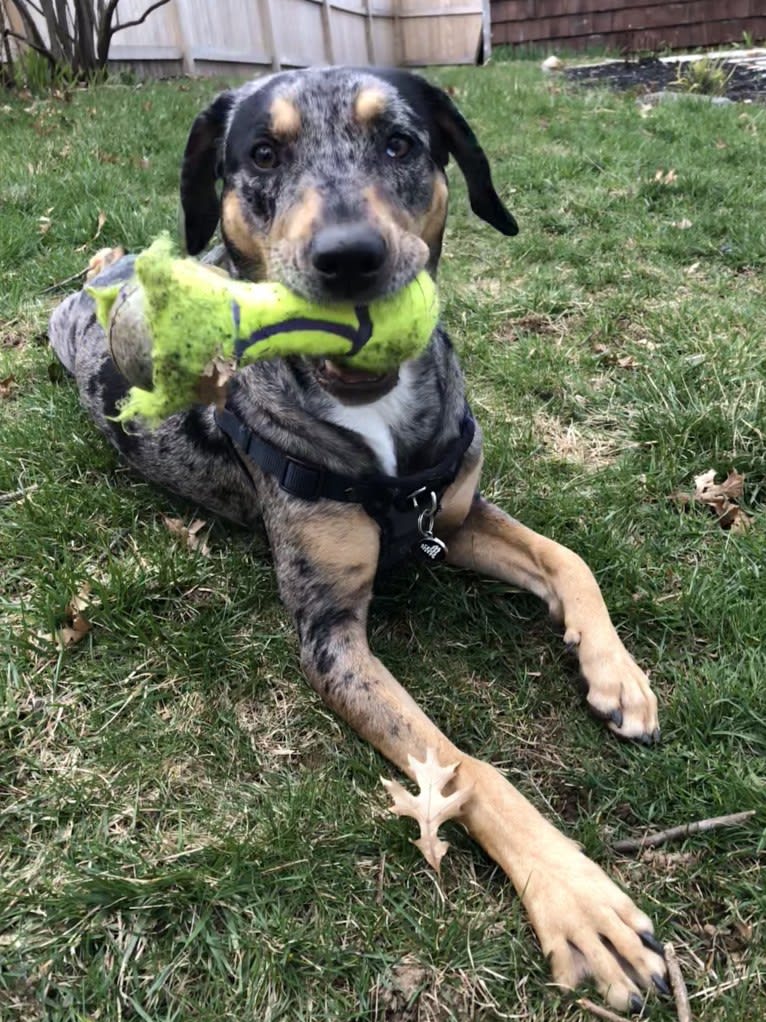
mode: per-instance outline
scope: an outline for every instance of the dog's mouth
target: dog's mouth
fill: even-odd
[[[331,394],[347,403],[363,403],[379,399],[396,385],[398,378],[398,369],[383,373],[374,373],[344,365],[329,359],[322,359],[315,363],[316,377],[321,386]]]

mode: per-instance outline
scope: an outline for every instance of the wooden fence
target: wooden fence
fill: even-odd
[[[658,0],[491,0],[492,43],[516,46],[533,46],[548,50],[585,49],[609,49],[619,52],[635,52],[717,45],[732,42],[742,42],[745,32],[754,40],[766,38],[766,0],[679,0],[663,3]]]
[[[131,67],[140,77],[185,74],[214,75],[245,75],[283,68],[333,64],[404,66],[450,63],[473,63],[489,56],[490,42],[489,0],[174,0],[152,12],[143,24],[123,30],[113,38],[109,64],[117,68]],[[117,23],[135,21],[144,13],[151,0],[119,0]],[[12,29],[24,32],[12,0],[0,0]],[[43,38],[47,38],[44,19],[35,17]]]

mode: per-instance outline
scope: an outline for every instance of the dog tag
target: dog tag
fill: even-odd
[[[432,563],[437,563],[443,561],[446,556],[447,548],[445,544],[438,538],[432,535],[425,536],[417,543],[416,548],[423,559]]]

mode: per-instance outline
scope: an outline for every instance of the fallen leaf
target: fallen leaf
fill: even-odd
[[[10,375],[1,380],[0,381],[0,400],[7,400],[13,397],[17,388],[17,384],[14,375],[10,373]]]
[[[677,181],[678,176],[675,170],[671,169],[666,172],[659,168],[654,175],[654,182],[668,186],[673,184]]]
[[[695,477],[695,498],[704,502],[711,503],[722,497],[729,499],[738,499],[743,495],[744,487],[744,475],[731,470],[724,482],[719,484],[715,483],[715,470],[712,469]]]
[[[684,218],[679,221],[675,221],[671,223],[671,226],[681,230],[685,230],[689,229],[694,225],[691,221],[686,218]]]
[[[626,369],[631,369],[638,368],[640,364],[632,355],[627,355],[617,359],[616,363],[619,368]]]
[[[204,369],[197,385],[196,392],[199,403],[207,405],[214,404],[217,408],[222,409],[226,403],[228,392],[228,383],[236,371],[236,361],[232,359],[226,359],[216,356]]]
[[[752,523],[752,517],[735,502],[742,497],[744,490],[744,475],[732,469],[722,483],[715,483],[716,472],[713,468],[694,477],[695,489],[693,493],[680,491],[671,495],[671,498],[681,505],[687,507],[694,503],[702,504],[714,513],[721,528],[734,532],[744,532]]]
[[[185,525],[182,519],[163,516],[163,521],[169,532],[179,538],[190,550],[195,551],[204,556],[210,556],[210,550],[204,539],[198,534],[207,523],[201,519],[195,519],[189,526]]]
[[[125,255],[125,249],[121,246],[117,246],[113,248],[106,247],[97,251],[91,258],[86,269],[86,281],[88,281],[102,272],[108,267]],[[86,244],[83,249],[88,247]]]
[[[420,964],[414,955],[408,954],[390,968],[390,972],[382,977],[375,986],[376,1002],[380,1013],[379,1017],[386,1022],[412,1022],[421,1016],[418,1007],[419,996],[432,978],[430,970]]]
[[[449,847],[449,843],[438,838],[438,829],[440,825],[458,814],[471,792],[470,788],[456,791],[446,797],[441,793],[448,783],[454,779],[459,763],[444,767],[440,766],[434,750],[430,747],[426,752],[426,759],[422,762],[408,754],[408,761],[420,791],[414,796],[396,781],[381,779],[384,786],[393,799],[391,811],[398,815],[411,816],[419,823],[421,837],[413,842],[434,869],[439,873],[441,860]]]
[[[67,648],[79,643],[91,630],[91,624],[84,612],[91,605],[90,586],[86,583],[77,595],[72,597],[65,609],[66,621],[56,632],[55,639],[62,647]]]
[[[94,241],[100,236],[103,227],[106,221],[107,217],[103,211],[99,211],[97,223],[97,228],[96,232],[91,240]]]

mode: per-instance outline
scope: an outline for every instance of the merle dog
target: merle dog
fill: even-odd
[[[422,355],[391,373],[374,376],[333,361],[296,358],[259,363],[234,376],[225,409],[198,406],[148,433],[136,422],[127,430],[110,419],[129,386],[112,361],[89,296],[81,292],[65,301],[51,317],[51,343],[78,383],[83,403],[107,437],[142,475],[246,526],[263,521],[270,540],[281,598],[295,619],[305,674],[325,701],[401,770],[412,775],[411,757],[423,761],[430,750],[441,765],[459,764],[447,791],[464,793],[456,817],[513,880],[559,985],[571,988],[590,977],[613,1005],[638,1011],[649,988],[665,990],[664,963],[649,920],[605,874],[536,810],[495,768],[457,749],[369,650],[365,624],[376,573],[393,562],[417,552],[527,588],[545,601],[579,660],[590,707],[616,735],[650,743],[658,737],[656,703],[647,680],[619,639],[592,573],[576,554],[526,528],[478,495],[482,436],[467,407],[458,359],[441,326]],[[445,93],[408,72],[332,68],[279,73],[221,94],[193,122],[182,164],[181,194],[187,250],[193,255],[203,252],[220,223],[218,261],[239,278],[278,280],[309,299],[364,303],[406,285],[424,267],[436,273],[447,211],[446,165],[452,155],[466,179],[472,210],[504,235],[516,234],[516,224],[493,188],[488,162],[472,130]],[[103,272],[102,282],[129,278],[132,264],[127,257]]]

